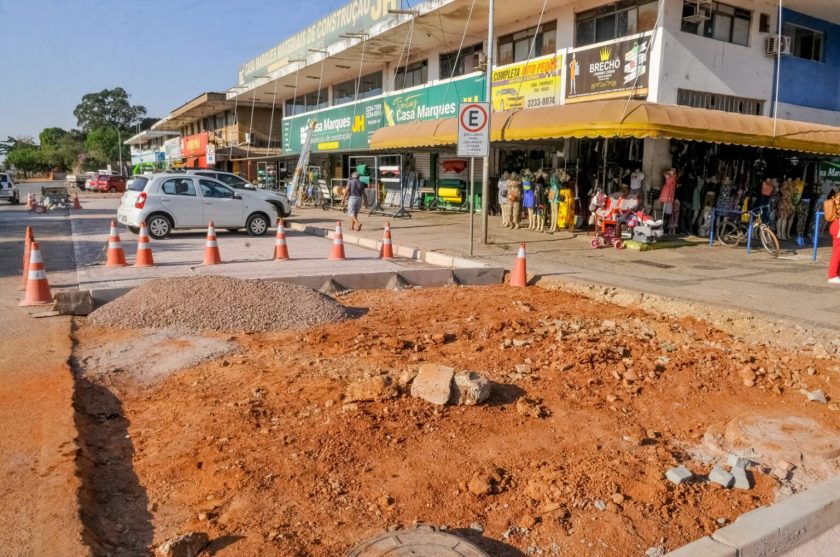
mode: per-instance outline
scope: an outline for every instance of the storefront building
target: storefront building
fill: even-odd
[[[161,170],[169,167],[173,159],[171,157],[172,153],[168,151],[166,147],[173,137],[177,140],[177,132],[147,130],[134,135],[123,143],[130,146],[132,172],[136,174],[146,170]]]

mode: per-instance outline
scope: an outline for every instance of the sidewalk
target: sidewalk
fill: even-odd
[[[840,288],[826,284],[826,271],[830,248],[824,240],[816,262],[811,261],[812,249],[784,252],[778,260],[757,249],[748,256],[744,248],[734,249],[717,246],[709,248],[707,239],[692,237],[686,247],[639,252],[634,250],[591,249],[587,232],[546,234],[523,229],[513,230],[500,228],[500,217],[490,217],[487,246],[480,244],[481,216],[475,214],[475,237],[474,256],[488,263],[508,267],[512,266],[520,242],[527,243],[528,272],[582,284],[600,284],[791,319],[805,325],[840,327]],[[411,220],[362,215],[363,231],[345,234],[380,240],[384,223],[391,220],[394,244],[461,257],[469,255],[469,214],[413,211]],[[290,221],[315,227],[332,228],[339,217],[347,222],[347,216],[333,210],[297,208]]]

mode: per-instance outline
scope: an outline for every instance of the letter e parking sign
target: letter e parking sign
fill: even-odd
[[[457,155],[464,157],[484,157],[489,156],[490,134],[490,103],[482,102],[460,103],[458,118],[458,142]]]

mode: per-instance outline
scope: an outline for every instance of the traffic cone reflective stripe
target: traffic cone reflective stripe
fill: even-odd
[[[220,264],[222,262],[219,251],[214,224],[211,220],[208,224],[207,240],[203,264],[208,265]]]
[[[149,267],[154,266],[153,256],[150,241],[145,224],[141,222],[138,240],[136,258],[134,267]]]
[[[336,229],[332,249],[328,260],[342,260],[346,259],[344,249],[341,221],[337,221]]]
[[[34,240],[34,236],[31,227],[27,226],[25,234],[25,246],[22,264],[22,279],[21,284],[18,289],[21,290],[25,290],[28,280],[29,263],[31,250],[31,245]]]
[[[24,299],[19,306],[43,305],[52,303],[52,296],[49,287],[46,275],[43,261],[38,243],[33,241],[30,254],[27,285]]]
[[[380,257],[384,259],[390,259],[394,258],[390,224],[386,221],[384,232],[383,240],[383,244],[380,251]]]
[[[510,281],[510,285],[516,287],[527,287],[526,262],[525,243],[521,243],[518,252],[514,267],[511,273]]]
[[[112,220],[110,230],[108,243],[106,267],[123,267],[127,265],[124,251],[120,239],[117,228],[117,222]]]
[[[286,260],[290,259],[285,233],[285,223],[282,219],[278,219],[276,238],[275,242],[274,257],[275,260]]]

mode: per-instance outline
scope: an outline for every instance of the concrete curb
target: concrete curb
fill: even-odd
[[[452,256],[430,251],[425,252],[418,248],[398,244],[394,244],[394,252],[396,256],[418,261],[422,261],[435,266],[458,269],[479,268],[490,268],[493,266],[476,260]],[[334,238],[334,231],[329,229],[287,221],[287,228],[299,232],[321,237]],[[378,251],[380,251],[383,242],[346,233],[342,235],[344,243]]]
[[[816,537],[840,523],[840,477],[835,477],[806,491],[789,497],[769,507],[762,507],[741,516],[732,524],[717,531],[710,536],[701,539],[668,553],[665,557],[770,557],[783,554]]]

